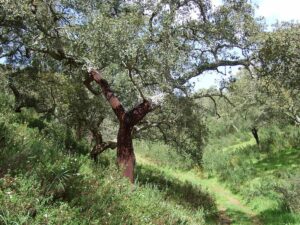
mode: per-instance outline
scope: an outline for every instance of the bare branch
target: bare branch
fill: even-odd
[[[139,93],[142,99],[145,100],[146,99],[144,95],[138,85],[134,80],[132,75],[132,71],[130,68],[128,71],[129,77],[132,83],[136,89]]]
[[[218,67],[225,66],[236,66],[241,65],[246,67],[250,65],[249,60],[245,59],[243,60],[237,60],[233,61],[229,60],[222,60],[210,63],[205,63],[196,67],[195,70],[191,71],[191,72],[186,74],[186,75],[179,79],[180,84],[184,84],[192,78],[196,77],[206,71],[218,70]]]
[[[195,94],[191,97],[194,99],[206,98],[217,97],[223,98],[233,107],[235,107],[234,103],[231,102],[229,98],[220,91],[220,93],[204,93],[206,94],[200,93]]]

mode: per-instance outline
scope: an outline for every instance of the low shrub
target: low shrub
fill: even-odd
[[[143,156],[143,158],[149,159],[154,162],[155,162],[156,165],[177,169],[181,169],[185,170],[193,168],[195,164],[192,159],[190,155],[182,153],[177,153],[179,152],[175,149],[161,142],[157,142],[145,141],[139,140],[141,141],[135,141],[135,149],[137,154],[139,154]]]

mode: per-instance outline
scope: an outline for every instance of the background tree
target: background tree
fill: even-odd
[[[257,62],[256,73],[263,81],[263,85],[266,91],[275,98],[277,99],[277,104],[281,108],[283,113],[289,117],[294,123],[299,124],[299,105],[300,83],[300,78],[299,74],[300,62],[299,57],[300,49],[299,40],[300,28],[298,24],[288,23],[278,24],[275,30],[272,32],[265,33],[261,39],[259,52],[257,54]]]
[[[237,77],[236,82],[232,83],[229,88],[229,96],[235,107],[231,111],[231,121],[238,121],[240,129],[245,129],[250,131],[255,139],[257,145],[260,146],[259,129],[262,127],[270,123],[276,119],[276,112],[277,108],[272,104],[273,102],[271,98],[268,98],[266,94],[264,94],[258,80],[255,78],[251,78],[250,74],[244,73],[240,73]]]

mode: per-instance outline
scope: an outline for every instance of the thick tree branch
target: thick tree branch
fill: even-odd
[[[205,3],[202,2],[204,1],[196,1],[196,3],[199,7],[199,9],[201,13],[202,18],[205,23],[207,22],[207,18],[206,14]]]
[[[108,142],[104,142],[101,144],[95,145],[91,152],[90,151],[90,155],[95,161],[97,160],[97,156],[103,152],[108,149],[113,149],[117,148],[117,142],[115,141],[106,141]]]
[[[103,78],[102,74],[98,70],[92,69],[89,70],[90,78],[93,80],[100,86],[105,97],[109,103],[111,107],[120,121],[122,121],[125,115],[125,110],[122,105],[118,97],[116,97],[114,93],[111,89],[107,81]]]
[[[161,132],[161,126],[164,125],[169,125],[166,121],[152,122],[148,120],[144,121],[138,124],[140,126],[135,126],[133,130],[133,134],[132,132],[133,137],[138,137],[140,132],[141,132],[148,129],[153,128],[158,128]]]
[[[128,112],[126,114],[128,117],[128,122],[133,126],[140,122],[146,115],[148,113],[153,110],[153,108],[151,102],[147,100],[144,100],[143,102],[138,105]]]
[[[16,99],[19,99],[20,97],[20,92],[19,91],[13,83],[11,78],[10,77],[8,85],[9,87],[12,91]]]
[[[93,94],[97,96],[101,94],[101,93],[97,91],[92,88],[91,84],[94,80],[90,77],[87,77],[84,82],[83,82],[87,89]]]
[[[233,60],[235,61],[227,60],[222,60],[210,63],[205,63],[198,66],[194,70],[190,72],[185,75],[179,80],[180,84],[184,84],[192,78],[196,77],[206,71],[218,70],[218,67],[225,66],[239,66],[239,65],[247,67],[251,65],[250,64],[249,60],[245,59],[243,60]]]
[[[37,68],[33,67],[27,67],[14,71],[12,67],[8,65],[0,65],[0,68],[2,68],[5,70],[10,70],[12,71],[7,71],[8,77],[8,86],[11,90],[13,92],[15,99],[15,112],[21,112],[22,107],[23,108],[30,108],[30,107],[34,108],[37,113],[46,113],[47,115],[52,114],[54,114],[54,112],[56,108],[55,96],[54,95],[53,90],[50,86],[50,94],[52,98],[53,102],[53,104],[48,104],[42,99],[37,98],[33,96],[28,93],[24,93],[20,92],[20,90],[15,84],[13,78],[17,77],[21,74],[29,74],[27,75],[35,74],[38,72]]]

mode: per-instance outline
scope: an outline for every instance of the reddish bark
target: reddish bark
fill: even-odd
[[[110,88],[108,82],[104,79],[102,75],[99,71],[92,69],[90,72],[91,79],[93,80],[101,86],[102,92],[109,103],[119,120],[120,122],[123,118],[124,120],[125,111],[121,103],[118,98],[114,95],[114,93]]]
[[[117,161],[119,166],[123,171],[123,175],[128,178],[133,184],[134,180],[135,156],[134,151],[132,140],[132,133],[134,126],[144,118],[152,109],[151,103],[149,101],[145,100],[140,104],[135,107],[130,111],[126,112],[119,99],[115,96],[113,91],[111,90],[107,81],[105,80],[100,72],[94,69],[90,70],[90,77],[91,81],[98,83],[101,88],[103,94],[111,106],[117,117],[119,121],[119,129],[117,139]]]
[[[126,122],[126,118],[124,121],[120,121],[120,123],[117,140],[117,160],[118,164],[123,171],[124,176],[129,178],[129,179],[133,184],[134,180],[134,173],[135,161],[135,157],[132,140],[132,134],[133,126],[132,126],[127,123]]]

